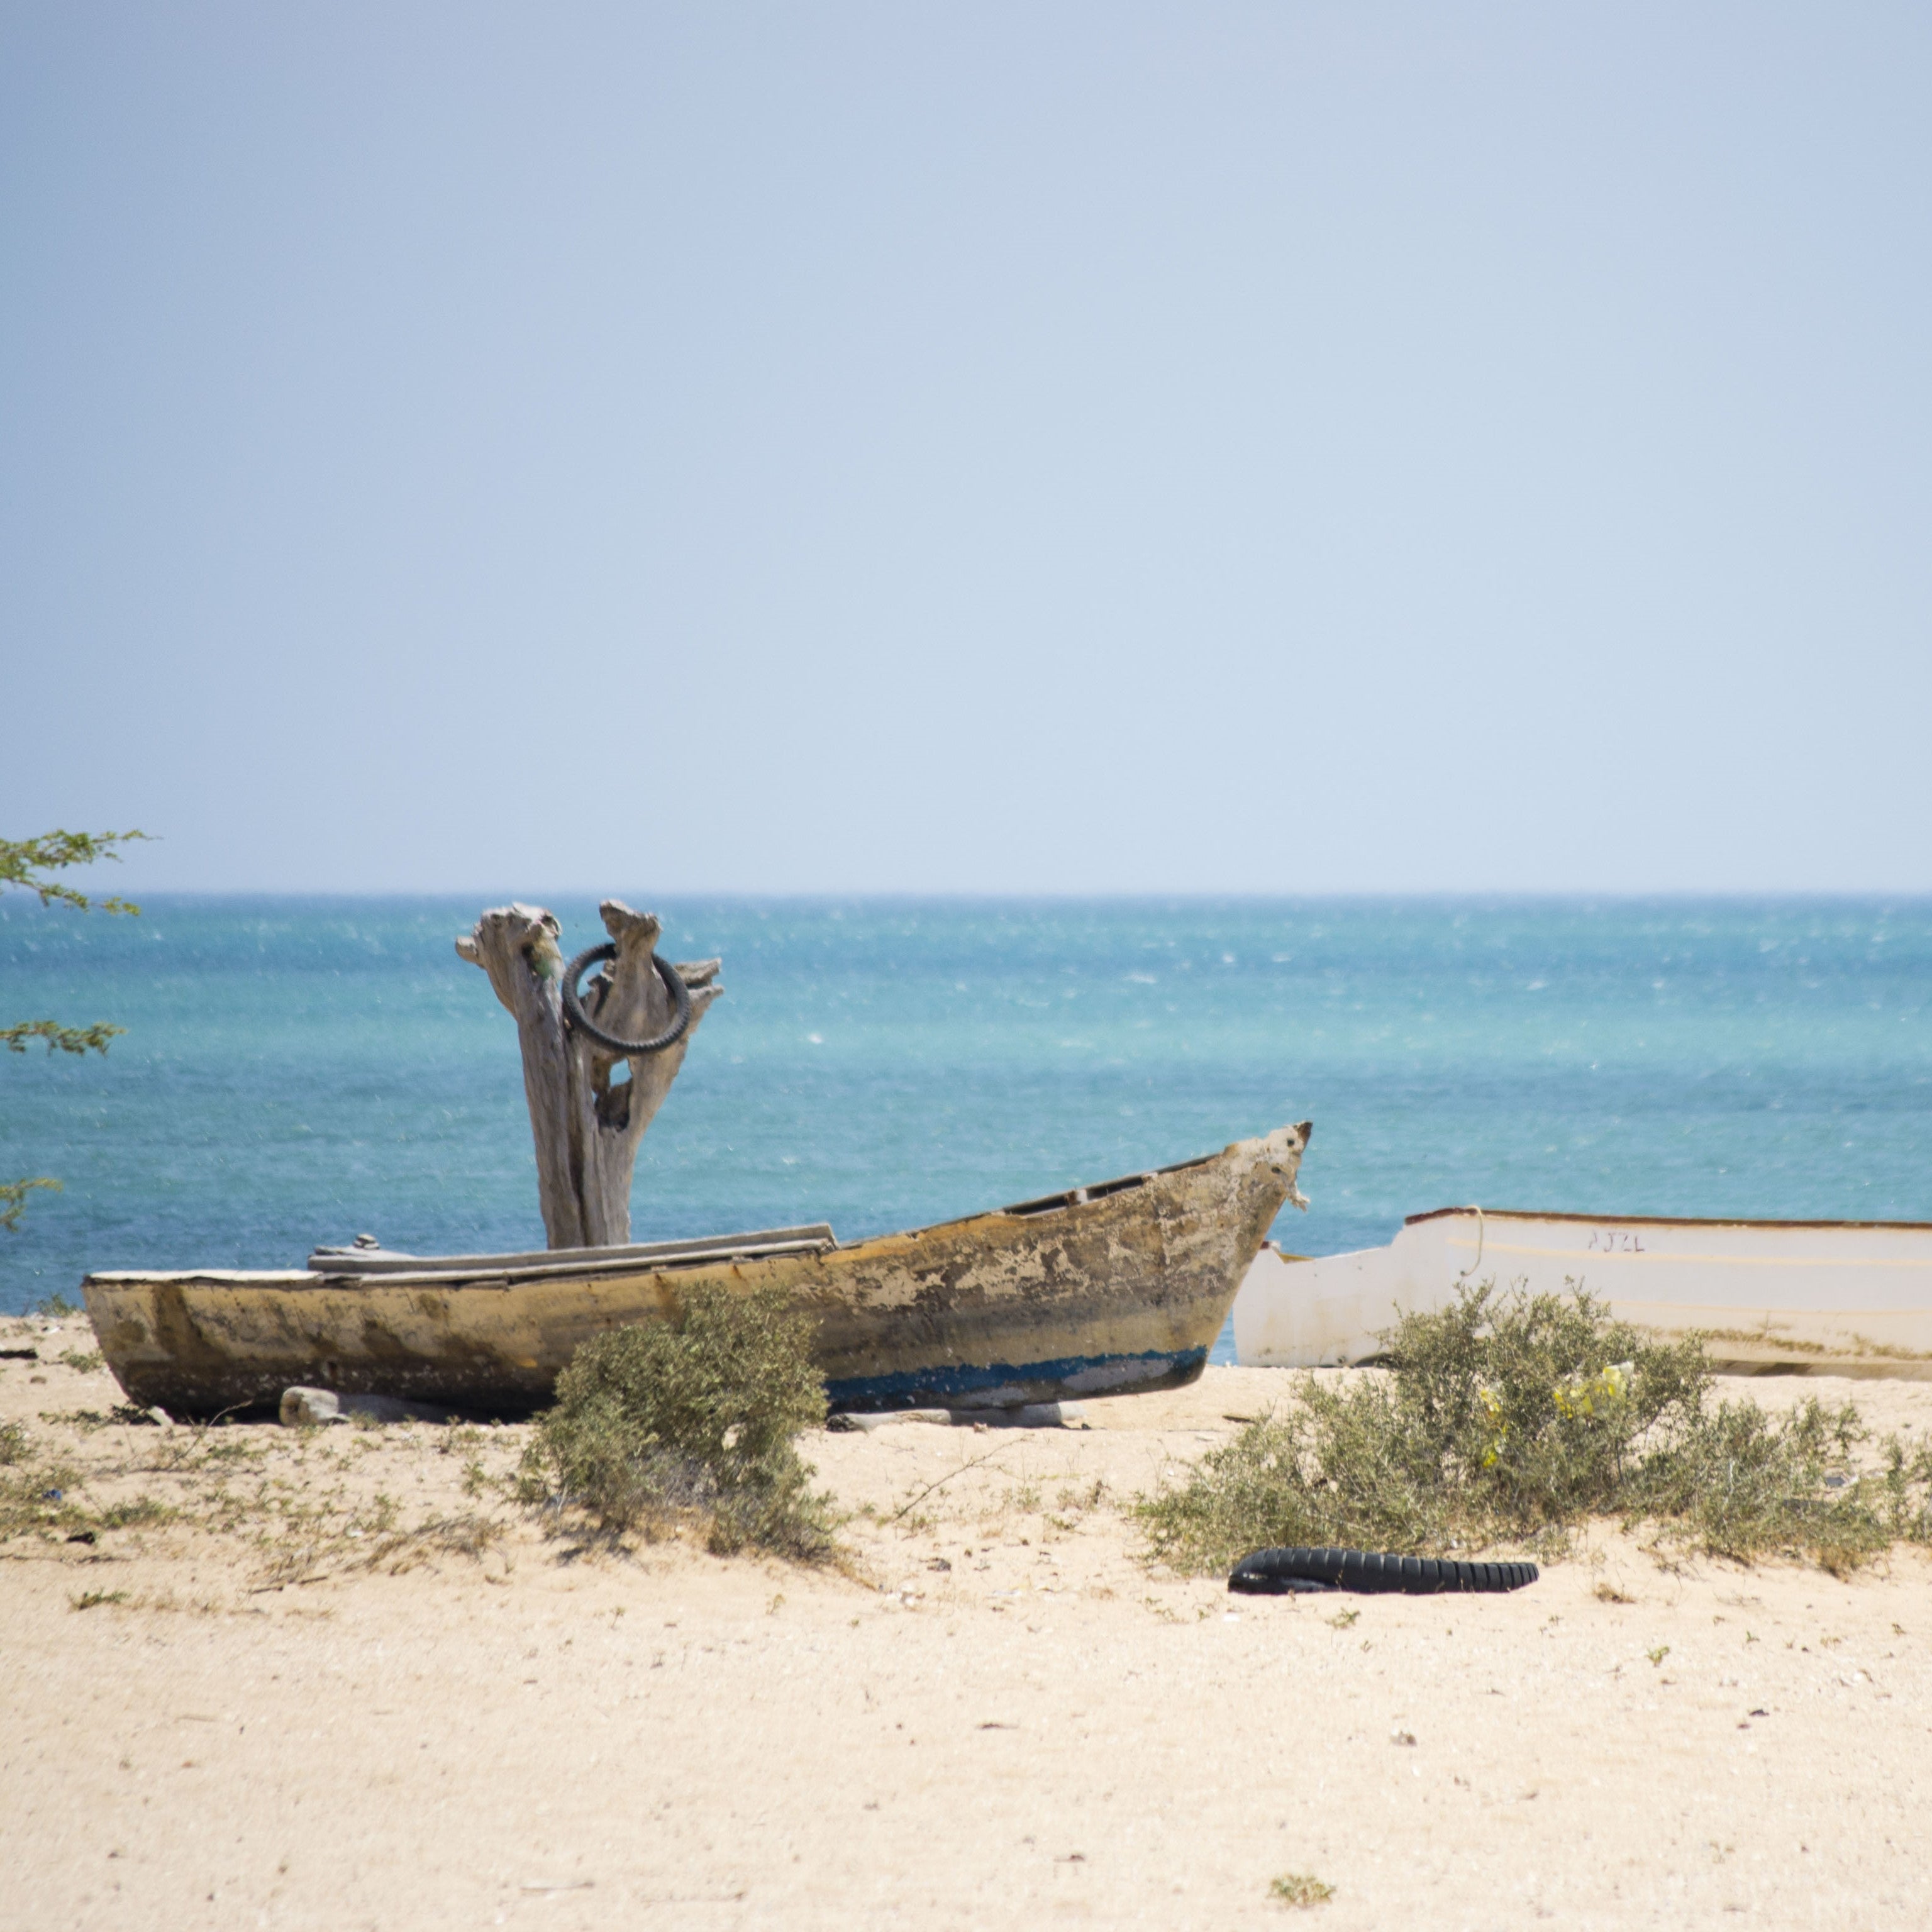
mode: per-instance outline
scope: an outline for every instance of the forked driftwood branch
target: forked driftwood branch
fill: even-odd
[[[624,1244],[630,1239],[629,1194],[638,1144],[676,1079],[693,1031],[719,993],[718,959],[676,964],[674,970],[688,988],[692,1017],[680,1039],[659,1052],[627,1055],[610,1052],[566,1021],[559,922],[547,910],[516,903],[484,912],[472,933],[456,940],[458,954],[484,970],[499,999],[516,1020],[536,1155],[541,1205],[550,1249]],[[581,1008],[600,1031],[630,1042],[662,1034],[673,1020],[676,1003],[653,959],[662,922],[610,899],[599,910],[617,952],[583,987]],[[621,1063],[628,1077],[614,1078]]]

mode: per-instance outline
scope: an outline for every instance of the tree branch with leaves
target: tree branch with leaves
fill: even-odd
[[[57,830],[22,841],[0,840],[0,892],[13,889],[34,892],[43,905],[60,904],[80,910],[98,910],[112,915],[138,916],[140,907],[118,897],[93,898],[50,874],[74,867],[121,859],[118,847],[148,837],[139,830],[95,834]],[[91,1051],[106,1054],[110,1040],[125,1030],[104,1022],[73,1028],[50,1019],[34,1019],[0,1028],[0,1040],[11,1053],[23,1053],[29,1040],[45,1041],[48,1051],[83,1055]],[[16,1232],[29,1196],[36,1190],[59,1190],[61,1182],[46,1176],[0,1183],[0,1228]]]

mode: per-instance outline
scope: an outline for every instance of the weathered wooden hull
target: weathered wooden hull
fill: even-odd
[[[520,1264],[359,1274],[322,1271],[92,1274],[82,1288],[106,1360],[133,1402],[191,1416],[272,1406],[292,1384],[397,1396],[488,1413],[525,1414],[549,1400],[556,1376],[583,1340],[614,1328],[665,1318],[694,1286],[778,1290],[818,1319],[817,1354],[834,1407],[863,1411],[940,1405],[998,1407],[1175,1386],[1198,1376],[1241,1280],[1294,1184],[1308,1130],[1306,1123],[1176,1167],[932,1227],[808,1251],[611,1261],[588,1251],[513,1259]]]
[[[1312,1260],[1282,1256],[1270,1247],[1257,1253],[1234,1307],[1238,1357],[1245,1364],[1313,1367],[1372,1360],[1400,1310],[1429,1311],[1447,1304],[1464,1280],[1559,1293],[1574,1282],[1607,1302],[1613,1315],[1667,1339],[1700,1332],[1712,1360],[1724,1372],[1932,1380],[1932,1224],[1701,1220],[1546,1214],[1465,1208],[1412,1216],[1390,1246]]]

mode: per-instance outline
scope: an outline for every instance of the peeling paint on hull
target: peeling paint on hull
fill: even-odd
[[[382,1274],[214,1271],[90,1274],[82,1288],[104,1357],[132,1401],[189,1416],[272,1406],[292,1384],[389,1394],[502,1415],[527,1413],[548,1402],[556,1376],[581,1341],[614,1328],[664,1318],[698,1284],[743,1292],[776,1288],[819,1322],[817,1354],[836,1406],[872,1409],[945,1405],[992,1407],[1174,1386],[1197,1376],[1248,1266],[1294,1184],[1309,1129],[1306,1123],[1174,1167],[919,1230],[807,1252],[615,1261],[586,1250],[441,1267],[432,1260]]]

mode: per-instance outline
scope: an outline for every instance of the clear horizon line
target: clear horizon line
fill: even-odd
[[[1790,902],[1858,903],[1932,901],[1932,887],[1730,886],[1334,887],[1304,890],[1190,887],[1123,889],[832,887],[528,887],[496,886],[340,887],[141,886],[121,874],[116,878],[116,896],[165,899],[314,901],[488,900],[500,902],[545,897],[598,899],[623,896],[770,903],[873,902],[980,904],[1022,902],[1069,904],[1388,902]],[[15,904],[40,909],[30,889],[0,897],[0,918]]]

